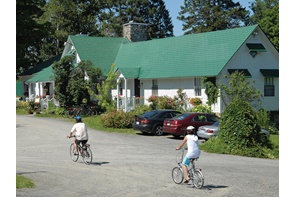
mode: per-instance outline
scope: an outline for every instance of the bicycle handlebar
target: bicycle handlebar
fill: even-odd
[[[77,137],[74,135],[70,136],[72,137],[68,136],[66,137],[68,138]]]

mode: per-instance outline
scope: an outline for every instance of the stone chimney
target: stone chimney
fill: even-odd
[[[147,25],[149,24],[141,23],[135,23],[132,21],[130,21],[130,22],[123,25],[123,37],[126,38],[127,38],[132,42],[146,41],[147,39]]]

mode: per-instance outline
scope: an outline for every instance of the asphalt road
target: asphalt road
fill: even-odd
[[[235,197],[239,196],[248,197],[258,196],[263,197],[279,197],[279,160],[263,159],[227,155],[211,154],[201,151],[201,156],[196,165],[201,168],[205,178],[204,188],[200,189],[193,188],[192,184],[175,184],[171,177],[171,171],[176,165],[175,157],[177,152],[174,148],[182,142],[169,135],[161,136],[142,135],[139,133],[135,135],[112,133],[89,129],[89,141],[93,154],[93,163],[89,165],[84,164],[81,158],[76,162],[72,162],[69,155],[69,146],[73,140],[66,137],[69,133],[73,123],[57,119],[39,118],[29,115],[16,115],[16,173],[32,179],[36,183],[36,188],[16,189],[16,196],[39,197],[96,196],[159,196],[163,197],[182,196],[190,196]]]

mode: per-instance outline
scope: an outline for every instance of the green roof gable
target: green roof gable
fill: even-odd
[[[46,82],[53,81],[52,77],[54,76],[52,67],[53,65],[53,64],[39,72],[34,76],[25,82],[29,83],[42,82]]]
[[[39,64],[28,70],[27,70],[19,75],[19,76],[32,75],[41,71],[52,65],[55,61],[59,61],[61,57],[61,53],[60,55],[57,55],[43,62],[42,62]]]
[[[95,67],[99,67],[101,69],[104,76],[107,76],[112,64],[114,63],[119,49],[122,43],[128,43],[128,40],[124,38],[116,38],[98,37],[82,36],[76,35],[78,36],[70,36],[70,39],[74,46],[79,56],[82,61],[90,60],[94,65]]]
[[[255,29],[257,25],[253,26],[250,26],[225,30],[187,35],[141,42],[122,44],[115,61],[116,68],[141,68],[138,77],[139,79],[150,78],[172,78],[200,76],[216,76],[233,56]]]

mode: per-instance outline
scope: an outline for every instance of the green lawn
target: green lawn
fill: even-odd
[[[35,187],[35,185],[32,180],[21,175],[16,175],[16,187],[17,189],[24,188],[31,188]]]

